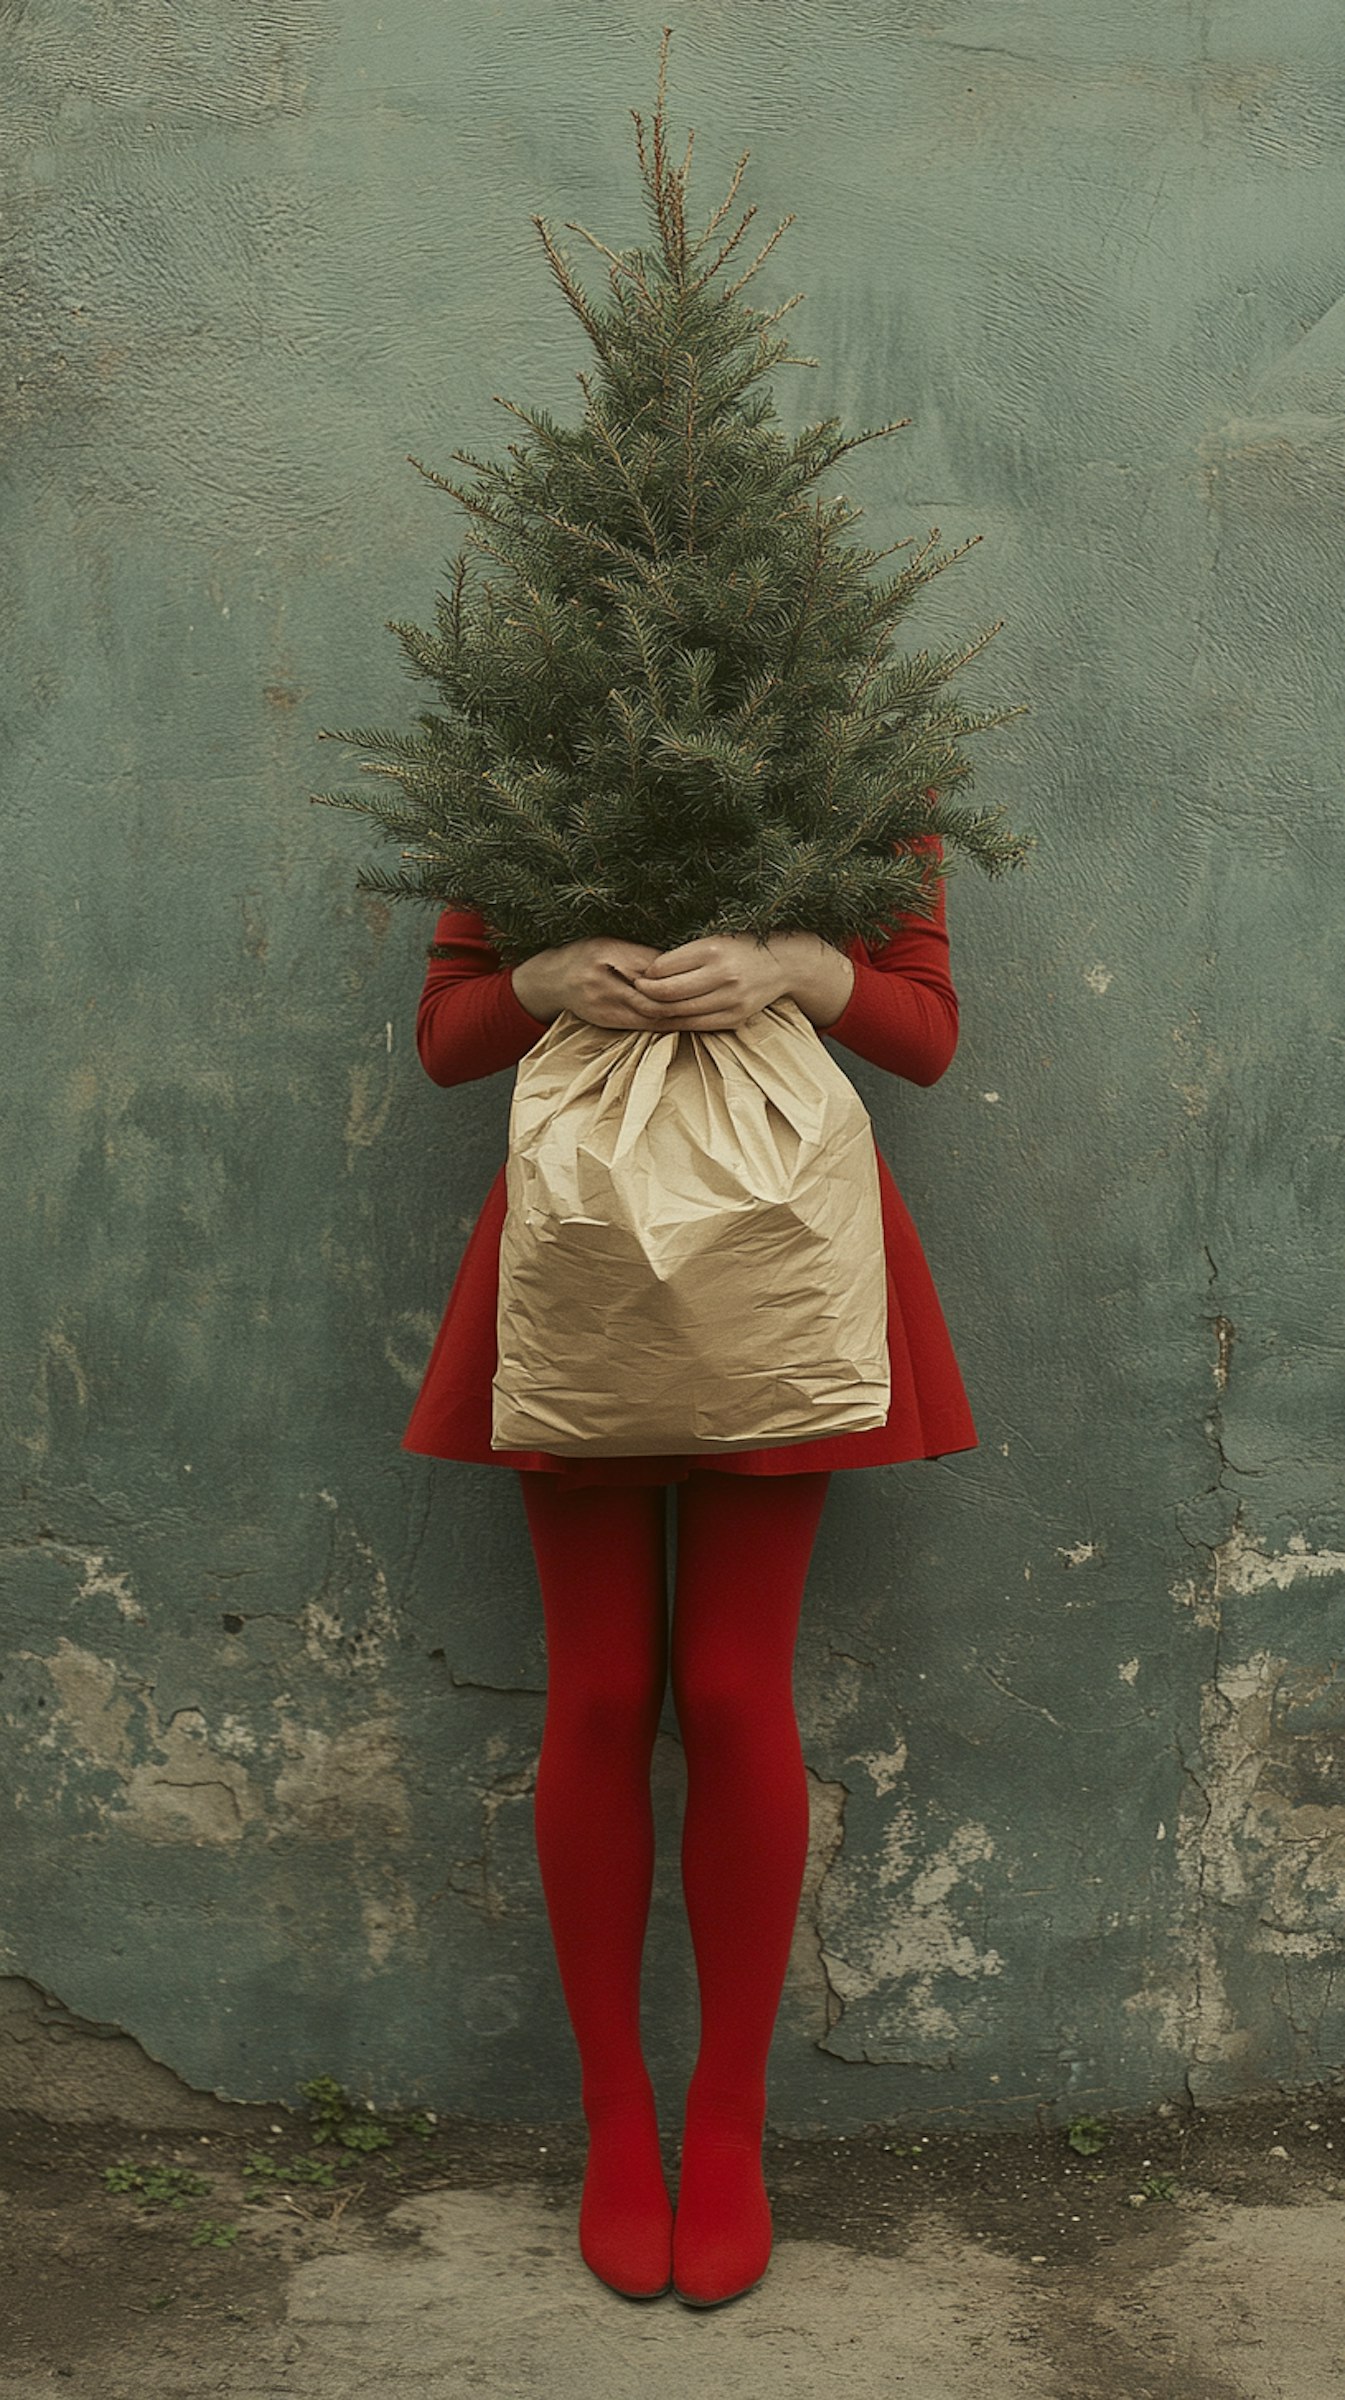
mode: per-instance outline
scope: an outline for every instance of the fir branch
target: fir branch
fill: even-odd
[[[653,306],[653,297],[641,271],[624,256],[613,251],[578,221],[566,220],[566,229],[576,231],[611,262],[613,287],[618,274],[624,274],[633,282],[648,305]]]
[[[610,363],[610,349],[604,332],[591,310],[586,297],[570,275],[567,264],[555,245],[545,219],[535,213],[531,219],[540,236],[554,275],[567,300],[604,363]]]
[[[774,233],[736,283],[727,286],[722,296],[727,299],[734,296],[751,278],[781,236],[796,219],[792,211],[781,222]]]

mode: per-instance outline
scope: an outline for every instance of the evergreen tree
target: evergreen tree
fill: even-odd
[[[888,555],[846,538],[862,510],[811,490],[851,449],[899,430],[909,418],[843,439],[837,417],[783,434],[764,378],[778,365],[815,365],[770,331],[803,294],[764,314],[737,297],[793,219],[788,215],[735,282],[719,283],[756,210],[720,239],[750,152],[741,156],[726,197],[694,240],[685,221],[693,132],[680,167],[668,158],[663,103],[670,29],[664,29],[651,141],[633,109],[640,174],[657,245],[617,253],[568,220],[609,262],[610,301],[599,308],[585,295],[543,217],[534,217],[553,276],[596,353],[597,373],[579,373],[585,414],[574,428],[501,399],[527,430],[501,464],[454,451],[476,481],[458,484],[411,460],[470,520],[432,630],[391,619],[411,675],[435,685],[440,706],[417,715],[415,732],[358,729],[319,733],[375,754],[360,770],[397,788],[313,793],[312,800],[365,812],[401,847],[402,871],[363,870],[359,888],[479,911],[506,965],[581,936],[609,934],[667,949],[704,934],[809,930],[845,949],[856,935],[881,943],[898,913],[931,910],[942,864],[908,846],[931,832],[992,876],[1023,863],[1036,838],[1005,829],[1002,808],[974,813],[950,797],[974,777],[960,740],[1023,712],[967,713],[948,684],[1004,622],[957,651],[891,654],[892,633],[925,583],[975,545],[937,554],[938,529],[885,579],[871,572]],[[469,549],[499,569],[468,589]]]

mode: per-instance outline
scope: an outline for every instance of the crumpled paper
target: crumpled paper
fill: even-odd
[[[783,997],[727,1032],[607,1030],[563,1010],[519,1063],[510,1113],[491,1447],[574,1455],[694,1454],[794,1443],[881,1426],[888,1412],[887,1292],[879,1184],[872,1124],[861,1098],[794,999]]]

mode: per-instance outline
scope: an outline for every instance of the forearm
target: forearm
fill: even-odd
[[[827,1030],[843,1013],[849,1003],[855,983],[854,962],[821,937],[803,932],[775,938],[770,946],[783,951],[790,973],[789,995],[818,1030]]]
[[[543,1022],[550,1022],[558,1012],[548,985],[545,966],[548,953],[536,953],[512,969],[512,984],[515,997],[526,1011]]]

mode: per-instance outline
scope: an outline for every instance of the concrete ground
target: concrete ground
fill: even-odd
[[[347,2400],[347,2395],[548,2395],[548,2400],[679,2400],[703,2390],[715,2400],[835,2400],[980,2400],[1330,2400],[1345,2392],[1345,2103],[1325,2092],[1204,2112],[1167,2106],[1141,2119],[1102,2121],[1096,2150],[1073,2147],[1063,2127],[874,2129],[850,2140],[770,2141],[766,2155],[777,2246],[764,2284],[718,2312],[622,2301],[588,2273],[574,2243],[583,2128],[401,2124],[382,2152],[314,2145],[310,2123],[274,2110],[201,2105],[209,2131],[50,2124],[19,2112],[0,2122],[0,2267],[5,2297],[0,2369],[2,2400],[50,2400],[55,2391],[115,2400]]]

